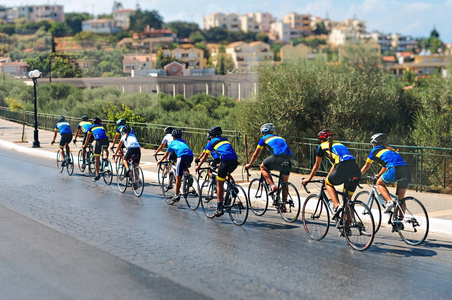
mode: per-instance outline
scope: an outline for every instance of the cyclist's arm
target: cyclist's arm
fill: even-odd
[[[114,137],[114,139],[110,148],[112,150],[118,139],[119,135],[117,132]]]
[[[54,132],[54,133],[53,141],[54,143],[57,136],[58,132],[56,129]]]
[[[198,166],[195,167],[195,170],[198,170],[206,160],[208,156],[207,152],[203,152],[200,157],[200,161],[198,165]]]
[[[385,167],[382,167],[380,171],[377,175],[374,176],[378,178],[379,178],[389,169]]]
[[[169,157],[169,152],[167,152],[169,151],[165,152],[164,156],[156,163],[158,164],[162,163],[166,158],[167,160],[168,155]]]
[[[120,141],[117,148],[115,153],[114,156],[118,156],[118,154],[121,150],[123,145],[123,141],[121,139]]]
[[[155,157],[157,154],[158,153],[162,150],[165,145],[165,143],[162,143],[155,152],[154,155]]]
[[[316,160],[311,172],[308,178],[303,180],[302,179],[302,184],[304,185],[308,183],[315,175],[319,169],[322,161],[322,157],[318,156],[316,156]]]
[[[363,174],[365,174],[368,170],[370,167],[372,163],[373,162],[367,161],[366,161],[365,165],[362,167],[361,172]]]
[[[263,148],[261,148],[257,147],[252,157],[251,158],[250,162],[246,165],[245,164],[245,168],[249,168],[256,160],[260,154]]]
[[[74,142],[76,140],[79,134],[80,130],[80,128],[77,128],[74,138]]]
[[[87,147],[89,143],[90,138],[92,133],[91,132],[87,132],[86,134],[85,145],[84,143],[83,147]]]

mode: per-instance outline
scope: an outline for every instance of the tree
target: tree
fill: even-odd
[[[256,35],[256,39],[257,41],[261,41],[265,43],[267,43],[269,39],[269,36],[265,33],[261,32]]]
[[[219,54],[215,56],[211,56],[209,59],[208,66],[215,69],[215,73],[218,75],[224,75],[233,70],[234,70],[235,66],[235,65],[232,59],[227,55],[223,53],[219,53]]]
[[[435,37],[439,39],[439,35],[440,36],[438,32],[434,27],[433,30],[431,32],[430,37]]]
[[[50,33],[55,37],[59,37],[67,35],[72,33],[72,31],[70,27],[65,23],[58,22],[54,22],[56,23],[53,23],[49,30]]]
[[[189,38],[192,42],[196,43],[200,42],[204,40],[204,37],[200,31],[194,31],[196,32],[192,32],[189,36]]]
[[[118,1],[114,1],[112,9],[112,13],[113,13],[118,10],[123,9],[123,5],[122,3]]]
[[[316,30],[315,28],[314,33],[315,35],[328,34],[328,31],[325,26],[323,21],[320,22],[316,24]]]
[[[166,24],[166,26],[178,35],[176,36],[180,39],[189,38],[189,37],[193,32],[197,32],[201,31],[197,23],[192,23],[180,21],[173,21],[175,22],[170,22]]]
[[[82,22],[91,18],[88,13],[66,13],[65,16],[65,22],[69,28],[70,28],[73,35],[74,35],[82,31]]]
[[[148,24],[151,28],[159,29],[162,28],[163,20],[163,19],[156,10],[148,11],[141,11],[140,7],[138,6],[136,11],[134,15],[131,15],[130,20],[130,29],[135,31],[136,32],[143,32],[143,31]]]

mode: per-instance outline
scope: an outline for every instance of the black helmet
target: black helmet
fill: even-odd
[[[209,140],[210,142],[211,138],[209,133],[208,132],[206,136],[207,140]]]
[[[66,121],[64,116],[60,116],[58,119],[58,122],[65,122]]]
[[[182,131],[180,129],[176,129],[174,130],[173,130],[171,134],[172,134],[173,138],[178,139],[182,137]]]
[[[87,115],[83,115],[81,118],[82,121],[88,121],[88,119],[89,119]]]
[[[124,125],[122,128],[122,132],[127,134],[128,133],[132,132],[131,131],[131,127],[128,125]]]
[[[262,132],[260,133],[265,133],[274,132],[275,128],[273,124],[271,123],[267,123],[263,125],[262,124],[260,131]]]
[[[370,142],[372,144],[380,145],[384,144],[387,140],[387,135],[384,133],[379,133],[375,134],[371,137]]]
[[[117,126],[124,125],[126,124],[126,121],[123,119],[119,119],[116,123]]]
[[[98,117],[94,117],[92,121],[93,124],[99,124],[103,121]]]
[[[221,127],[215,126],[217,127],[213,127],[209,129],[209,135],[214,137],[219,136],[222,134],[222,130]]]
[[[318,139],[321,141],[327,139],[328,136],[333,136],[334,138],[334,133],[330,130],[328,129],[325,129],[321,130],[318,134]]]
[[[165,134],[171,134],[173,131],[174,130],[173,127],[166,127],[164,130]]]

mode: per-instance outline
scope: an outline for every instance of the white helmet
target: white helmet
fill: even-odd
[[[271,123],[267,123],[263,125],[262,125],[260,130],[262,134],[263,133],[274,132],[275,128],[273,124]]]

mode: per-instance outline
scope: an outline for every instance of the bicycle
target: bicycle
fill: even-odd
[[[256,178],[252,180],[248,188],[248,198],[250,202],[251,209],[256,216],[263,216],[267,210],[270,200],[272,200],[272,206],[276,207],[276,212],[280,214],[281,218],[286,222],[291,223],[296,221],[300,212],[301,203],[298,191],[294,185],[289,182],[285,183],[282,178],[282,175],[269,172],[271,176],[278,178],[278,190],[270,195],[269,194],[270,187],[261,173],[259,178]],[[287,195],[286,201],[284,199],[285,195]],[[259,168],[257,165],[252,168]],[[251,176],[248,171],[248,176]]]
[[[161,182],[164,174],[166,170],[170,170],[170,167],[167,166],[170,166],[175,165],[176,161],[172,160],[168,160],[166,165],[163,164],[160,164],[158,167],[157,174],[158,172],[158,184],[161,185]],[[157,157],[159,156],[163,156],[164,154],[165,153],[162,153],[158,154],[154,157],[156,161],[158,161]],[[166,169],[165,167],[166,166]]]
[[[419,245],[424,242],[428,234],[429,226],[429,221],[427,211],[421,202],[417,199],[413,197],[406,197],[400,201],[396,195],[390,193],[390,197],[395,204],[394,211],[389,212],[388,224],[392,226],[392,232],[397,231],[403,241],[410,245]],[[354,199],[367,203],[367,206],[371,209],[374,216],[376,227],[375,233],[379,230],[382,219],[382,207],[386,208],[386,201],[379,191],[376,184],[377,178],[373,176],[367,176],[367,179],[372,181],[370,193],[369,191],[362,191],[357,194]],[[407,179],[406,178],[402,178],[398,180],[398,181]]]
[[[108,185],[110,185],[112,181],[113,175],[113,170],[111,162],[106,158],[104,156],[104,151],[106,151],[108,147],[107,145],[103,145],[101,149],[101,153],[99,169],[99,175],[102,175],[104,182]],[[92,181],[96,181],[95,178],[97,176],[95,168],[95,161],[94,154],[93,154],[90,161],[88,166],[89,168],[89,172]]]
[[[64,169],[64,167],[66,167],[68,175],[72,176],[74,169],[74,165],[73,156],[69,149],[69,145],[70,144],[66,143],[62,150],[64,154],[64,161],[61,156],[60,150],[58,150],[57,155],[57,168],[60,173],[62,173]],[[54,147],[54,142],[52,142],[52,147]]]
[[[352,201],[346,196],[343,207],[340,209],[333,218],[339,231],[341,236],[345,236],[346,240],[352,248],[359,251],[363,251],[369,248],[373,241],[375,234],[375,225],[372,213],[365,203],[358,201]],[[325,179],[320,180],[313,180],[309,183],[320,183],[321,187],[320,194],[313,194],[308,196],[303,204],[302,215],[303,225],[309,237],[314,240],[320,241],[327,235],[330,225],[330,213],[333,217],[335,215],[333,202],[327,197],[325,183]],[[344,196],[343,192],[336,192],[340,195]],[[305,192],[310,193],[304,185]]]
[[[78,153],[78,164],[79,170],[83,173],[91,160],[92,159],[94,159],[93,151],[93,147],[90,143],[88,146],[88,148],[85,153],[85,166],[83,166],[83,158],[82,153],[83,149],[80,149]],[[74,145],[76,145],[75,142]]]
[[[127,170],[123,162],[123,156],[116,156],[119,158],[116,160],[114,155],[114,158],[116,163],[119,161],[117,172],[117,185],[120,192],[123,193],[125,192],[128,186],[131,186],[135,196],[139,197],[143,194],[144,188],[144,175],[142,170],[140,166],[134,166],[133,162],[135,154],[128,160],[129,166]]]
[[[241,186],[237,185],[231,175],[228,174],[224,183],[226,185],[223,203],[222,212],[226,211],[228,213],[231,220],[235,225],[241,226],[246,222],[249,211],[249,204],[245,190]],[[204,170],[211,170],[211,177],[207,175],[201,187],[201,206],[206,217],[211,219],[215,217],[215,213],[217,210],[217,198],[214,196],[217,192],[217,187],[218,181],[216,180],[217,174],[216,167],[209,166],[198,170],[198,176],[202,174]]]
[[[191,164],[186,164],[184,167],[181,185],[181,192],[180,196],[184,198],[187,205],[191,210],[196,210],[199,206],[201,198],[201,194],[200,190],[199,183],[196,177],[190,174],[188,170]],[[160,184],[165,201],[170,205],[172,205],[176,202],[173,200],[175,193],[169,191],[175,189],[176,179],[176,165],[171,161],[166,161],[162,163],[164,172],[162,176]],[[168,165],[170,166],[168,170]]]

